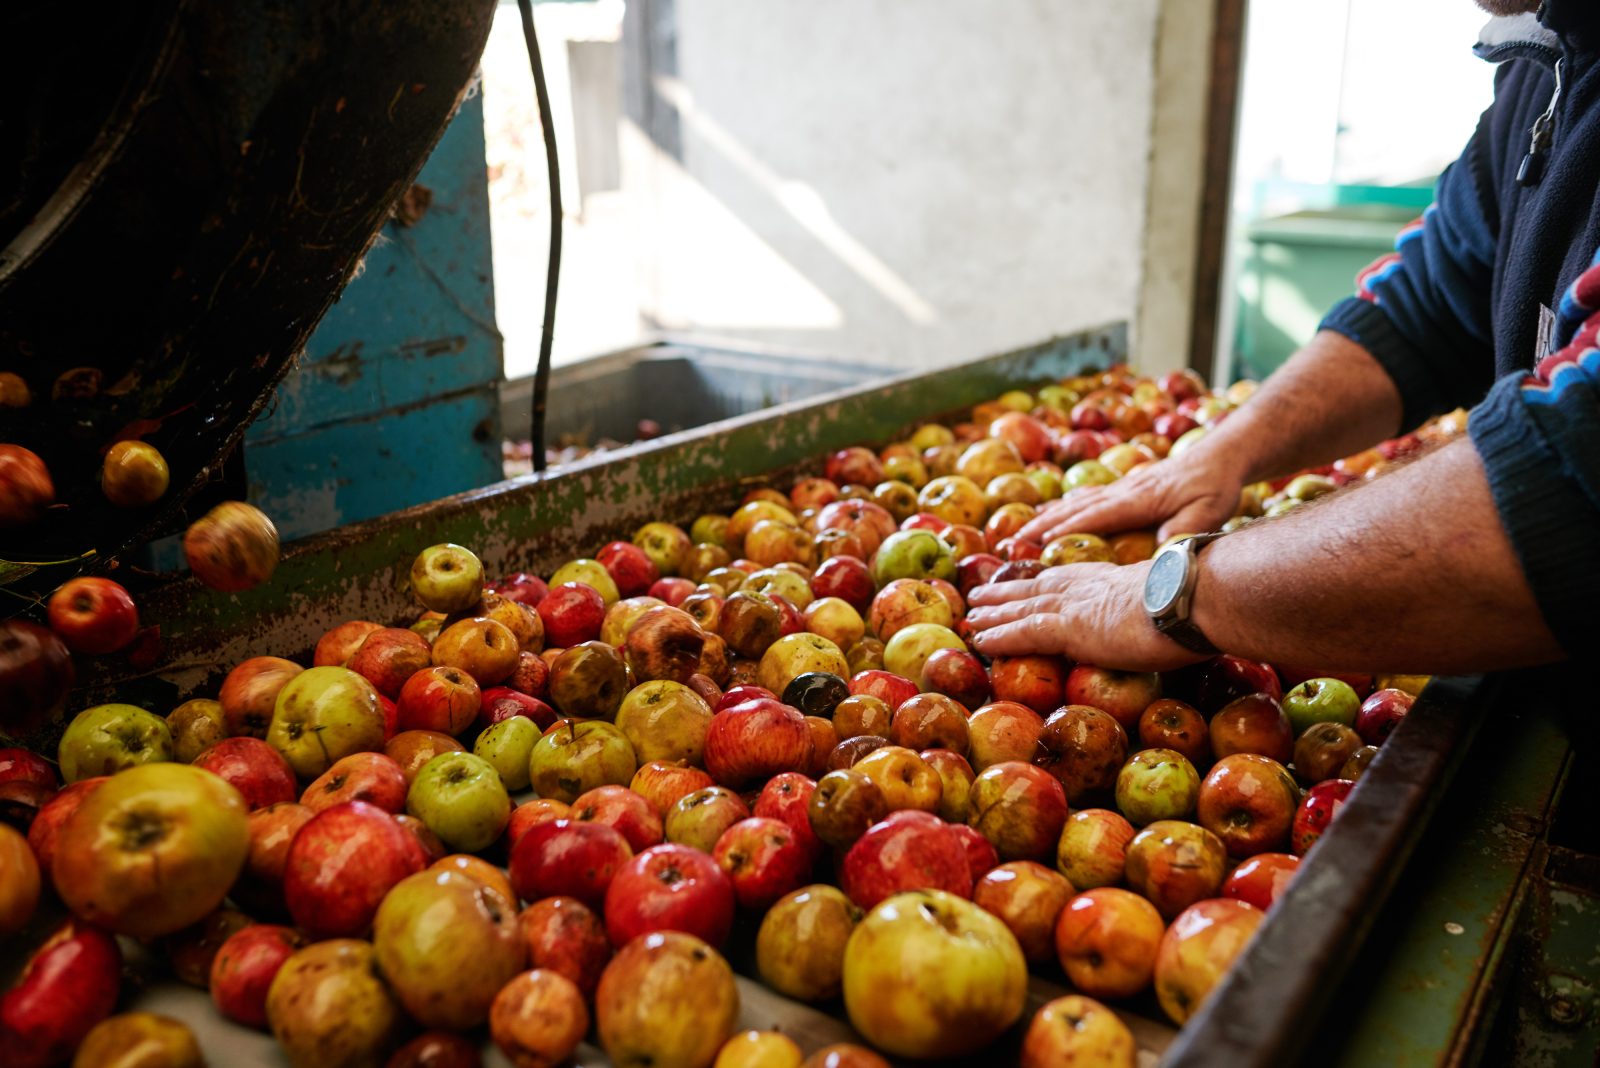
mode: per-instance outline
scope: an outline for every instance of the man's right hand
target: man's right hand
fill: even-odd
[[[1224,450],[1200,448],[1196,448],[1178,457],[1139,466],[1113,483],[1070,490],[1063,498],[1043,506],[1036,517],[1020,530],[1019,535],[1041,545],[1068,533],[1110,533],[1160,526],[1158,538],[1163,541],[1173,535],[1214,531],[1236,513],[1244,480],[1236,465],[1225,461]]]

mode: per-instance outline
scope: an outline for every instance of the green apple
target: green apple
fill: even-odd
[[[913,680],[920,680],[925,662],[938,649],[966,650],[966,644],[952,629],[933,623],[916,623],[896,631],[884,648],[883,661],[886,670]]]
[[[1144,826],[1159,820],[1188,820],[1194,815],[1201,781],[1194,766],[1182,755],[1171,749],[1153,748],[1135,753],[1118,772],[1115,789],[1117,809],[1135,826]]]
[[[383,751],[385,722],[377,691],[366,678],[342,666],[320,666],[305,670],[285,684],[279,692],[265,740],[281,754],[302,780],[313,780],[327,771],[336,761],[355,752]]]
[[[1020,1018],[1027,1005],[1028,968],[1018,941],[1004,923],[972,902],[945,891],[925,890],[896,894],[877,904],[850,935],[844,954],[843,995],[850,1021],[873,1046],[895,1056],[920,1059],[963,1056],[988,1045]]]
[[[608,607],[619,600],[620,592],[610,573],[601,563],[592,559],[581,558],[567,563],[556,570],[549,580],[549,588],[554,588],[564,583],[578,582],[589,586],[601,594],[604,604]]]
[[[496,841],[507,825],[512,807],[508,791],[495,767],[481,757],[467,752],[446,752],[434,757],[416,774],[407,793],[406,806],[408,814],[420,820],[452,851],[471,853],[485,849]]]
[[[424,1028],[464,1031],[484,1024],[496,994],[523,968],[526,950],[519,931],[515,905],[502,892],[456,870],[426,870],[403,879],[385,895],[374,920],[373,941],[377,967],[406,1011]]]
[[[534,745],[529,764],[531,786],[543,798],[553,798],[569,804],[582,794],[599,786],[610,784],[628,786],[639,765],[633,747],[621,730],[611,723],[595,720],[580,722],[564,719],[545,733]]]
[[[495,769],[508,791],[520,791],[529,787],[529,763],[533,748],[541,733],[537,724],[527,716],[516,715],[494,724],[480,734],[474,744],[472,752],[486,761]]]
[[[725,536],[729,520],[728,516],[707,513],[698,516],[693,523],[689,532],[690,539],[696,544],[709,544],[725,548]]]
[[[103,704],[83,710],[68,725],[59,743],[58,758],[63,779],[69,783],[96,776],[111,775],[128,767],[173,760],[173,741],[167,721],[137,706],[126,704]]]
[[[1191,449],[1209,432],[1209,428],[1205,426],[1197,426],[1183,433],[1172,445],[1168,454],[1168,458],[1177,457]]]
[[[1097,460],[1084,460],[1070,466],[1065,473],[1063,480],[1064,489],[1072,489],[1095,485],[1105,485],[1117,480],[1118,476],[1115,472]]]
[[[427,547],[415,559],[410,572],[413,592],[419,601],[430,610],[446,613],[462,612],[476,605],[481,600],[484,588],[484,569],[478,557],[465,547],[450,542]]]
[[[658,761],[683,762],[697,766],[702,763],[705,741],[713,715],[711,707],[698,693],[679,682],[664,679],[643,682],[628,692],[616,714],[615,723],[633,747],[636,759],[642,764]]]
[[[907,578],[924,580],[934,578],[954,581],[956,566],[955,551],[951,545],[932,531],[921,529],[895,531],[882,541],[872,561],[873,576],[880,589],[894,579]]]
[[[1353,727],[1362,700],[1347,682],[1332,678],[1313,678],[1301,682],[1284,696],[1282,704],[1296,738],[1317,722],[1333,722]]]

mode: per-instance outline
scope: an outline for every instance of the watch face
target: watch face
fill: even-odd
[[[1151,615],[1159,615],[1168,610],[1174,605],[1182,591],[1188,555],[1186,551],[1169,551],[1160,552],[1154,559],[1144,587],[1143,598],[1145,611]]]

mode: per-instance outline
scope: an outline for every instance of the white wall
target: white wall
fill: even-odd
[[[911,367],[980,356],[1107,320],[1136,318],[1138,335],[1162,339],[1139,362],[1154,370],[1184,362],[1201,152],[1198,122],[1208,60],[1211,4],[1201,0],[761,0],[677,0],[677,76],[656,86],[680,108],[684,149],[681,163],[659,152],[638,129],[624,122],[623,175],[634,219],[641,310],[659,328],[742,337],[778,346]]]

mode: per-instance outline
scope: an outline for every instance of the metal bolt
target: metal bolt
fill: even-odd
[[[1545,979],[1543,999],[1546,1016],[1554,1024],[1564,1027],[1575,1027],[1585,1022],[1594,1007],[1595,999],[1595,988],[1583,979],[1563,973],[1551,973]]]

